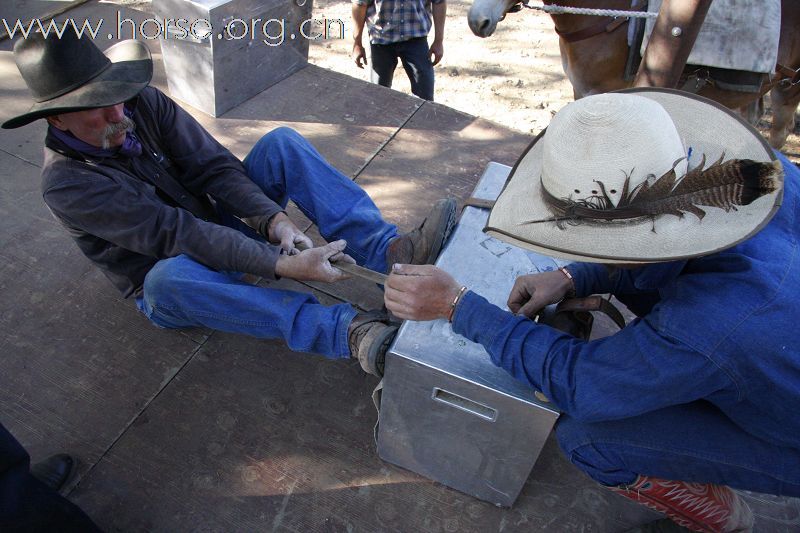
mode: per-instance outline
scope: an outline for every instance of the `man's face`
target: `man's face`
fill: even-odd
[[[106,149],[121,146],[125,139],[126,132],[133,129],[133,121],[124,115],[124,104],[121,103],[117,105],[61,114],[48,117],[48,122],[55,127],[64,131],[68,131],[77,138],[93,146]]]

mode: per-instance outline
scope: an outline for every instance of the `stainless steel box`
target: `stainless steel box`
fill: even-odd
[[[292,74],[307,64],[309,39],[323,35],[311,17],[312,0],[154,0],[153,8],[164,30],[161,36],[161,47],[171,94],[187,104],[216,117]]]
[[[558,415],[554,407],[535,398],[533,391],[493,364],[482,346],[454,333],[446,320],[424,322],[405,321],[387,355],[381,402],[378,433],[378,453],[381,458],[478,498],[503,506],[512,506],[529,475]],[[488,218],[488,210],[467,207],[436,264],[473,290],[503,309],[515,279],[521,274],[555,269],[565,263],[509,245],[485,235],[482,231]],[[473,194],[476,198],[496,199],[510,171],[505,165],[490,162]]]

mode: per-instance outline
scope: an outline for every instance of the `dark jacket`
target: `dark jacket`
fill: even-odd
[[[85,255],[96,264],[126,297],[140,289],[147,273],[158,260],[184,254],[212,269],[250,273],[272,278],[280,248],[249,237],[237,230],[219,224],[215,204],[237,217],[272,216],[282,209],[246,176],[242,163],[217,141],[187,113],[159,90],[148,86],[133,100],[127,103],[133,110],[136,134],[143,146],[143,154],[137,157],[120,156],[93,158],[76,152],[51,135],[47,136],[42,174],[43,197],[50,210],[69,232]]]

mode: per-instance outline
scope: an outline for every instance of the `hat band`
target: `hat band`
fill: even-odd
[[[33,100],[39,103],[49,101],[66,94],[86,84],[100,75],[113,65],[110,61],[105,63],[101,69],[89,77],[81,80],[45,97],[36,98]]]
[[[615,207],[602,181],[595,180],[600,193],[581,199],[557,198],[548,191],[540,177],[543,196],[546,202],[558,213],[559,217],[527,222],[560,221],[616,221],[664,215],[683,217],[685,213],[692,213],[702,220],[706,213],[700,206],[720,208],[727,212],[736,210],[736,206],[746,206],[762,196],[772,193],[778,189],[783,170],[780,162],[760,162],[744,159],[734,159],[723,162],[724,152],[717,161],[705,168],[705,155],[697,167],[678,179],[675,172],[676,161],[672,168],[654,181],[645,181],[629,189],[630,176],[626,177],[620,199]]]
[[[634,219],[648,215],[641,213],[633,213],[629,211],[617,210],[605,193],[604,184],[597,182],[603,192],[603,196],[597,195],[578,200],[574,200],[566,198],[559,198],[551,194],[542,183],[541,187],[543,199],[556,212],[557,216],[549,217],[542,219],[525,221],[524,223],[529,224],[545,222],[566,222],[573,221],[577,223],[580,220],[596,222]]]

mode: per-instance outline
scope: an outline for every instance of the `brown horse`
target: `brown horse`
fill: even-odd
[[[633,81],[624,79],[625,67],[628,59],[627,22],[623,19],[599,21],[602,17],[566,14],[551,15],[558,34],[563,68],[573,87],[575,100],[584,96],[630,87]],[[732,109],[737,109],[753,105],[765,93],[770,92],[773,114],[773,122],[770,132],[770,145],[780,149],[794,125],[795,110],[800,102],[800,77],[797,73],[800,66],[800,33],[796,32],[800,24],[800,0],[782,0],[781,27],[778,62],[782,66],[771,81],[763,84],[759,93],[722,90],[709,83],[696,93],[712,99]],[[469,25],[476,36],[489,37],[509,10],[518,10],[528,0],[474,0],[468,16]],[[562,6],[630,10],[631,0],[605,0],[601,2],[586,0],[542,0],[545,5],[557,4]]]

